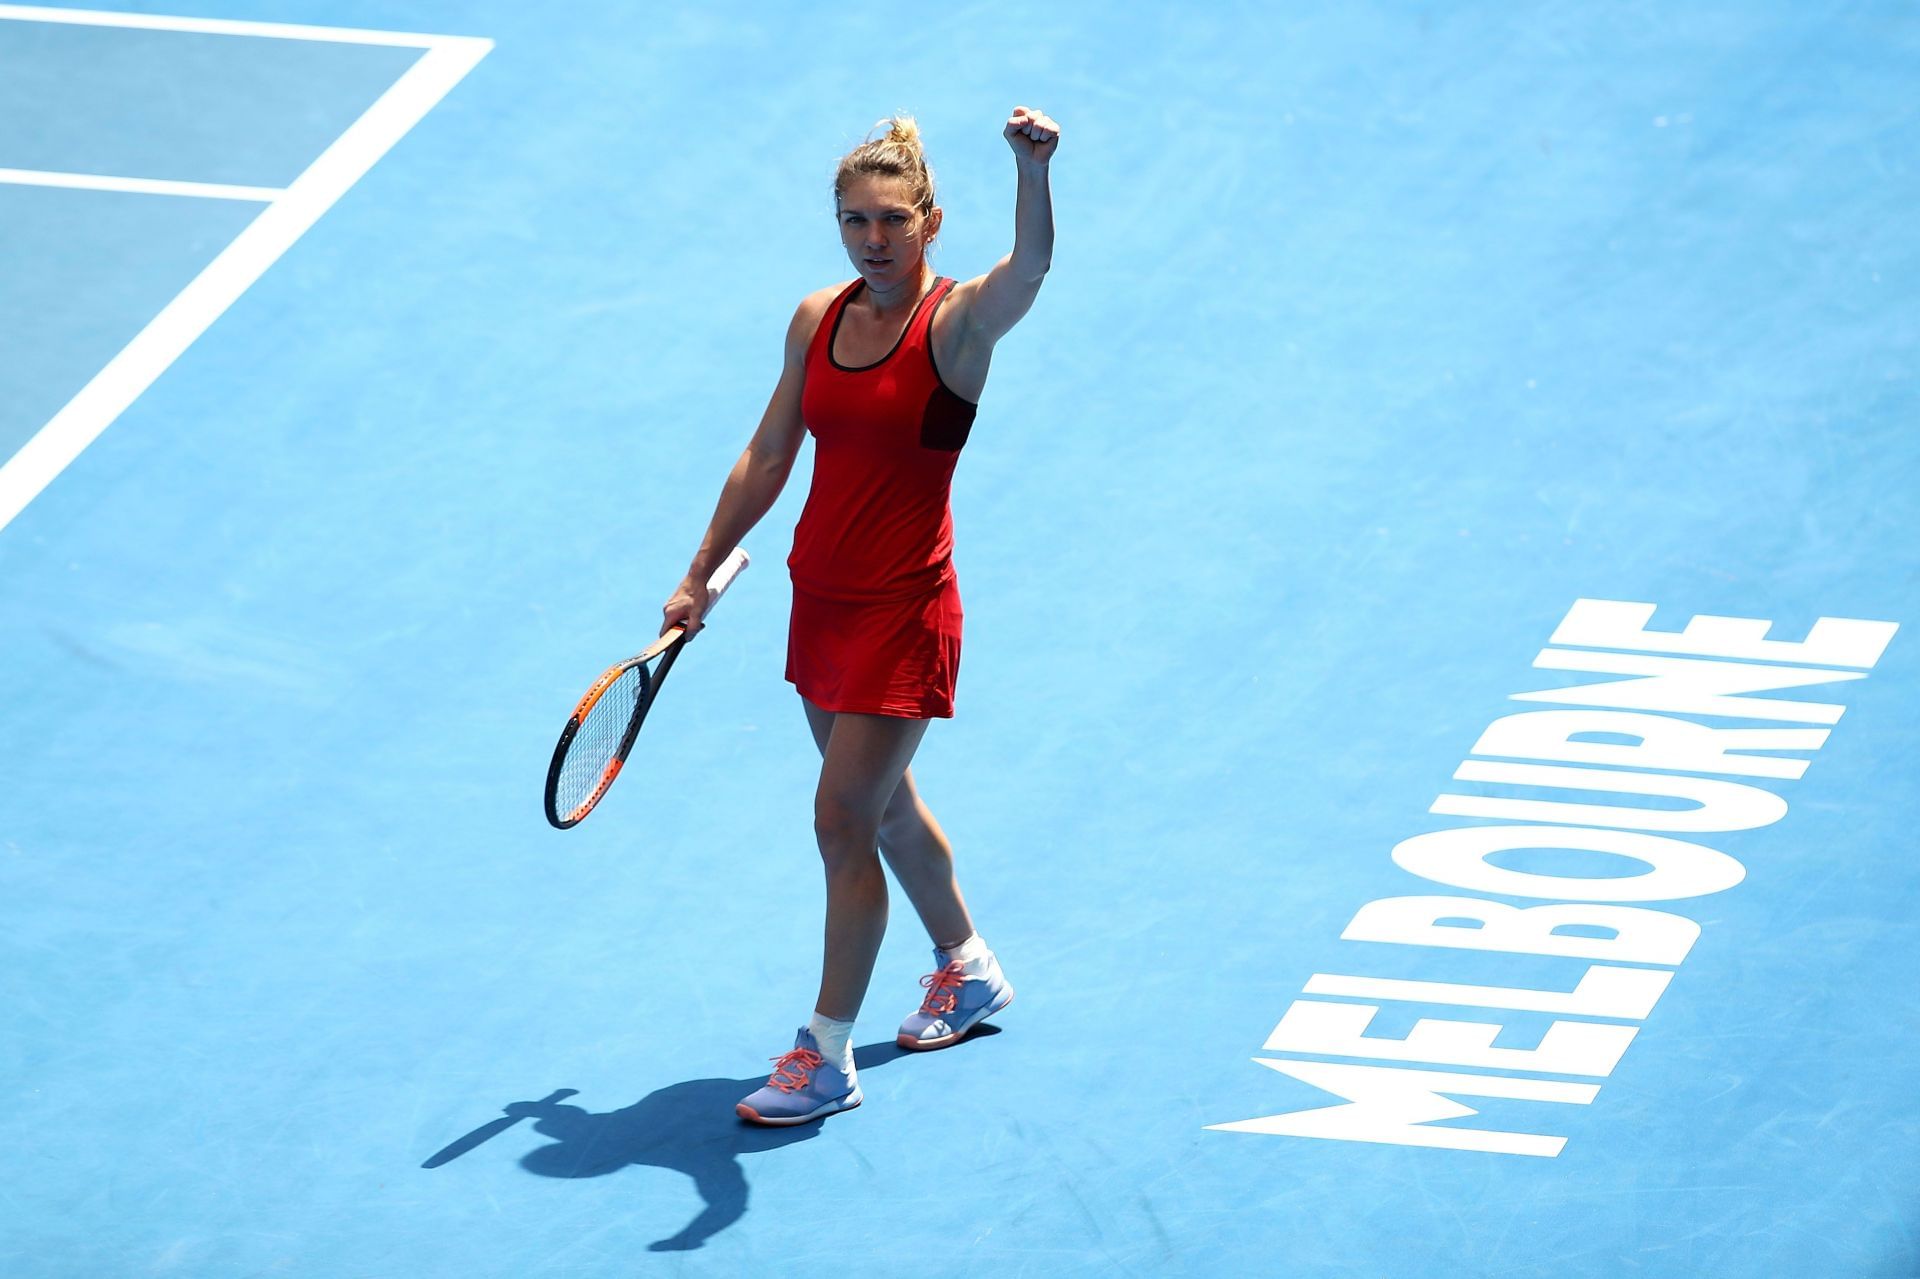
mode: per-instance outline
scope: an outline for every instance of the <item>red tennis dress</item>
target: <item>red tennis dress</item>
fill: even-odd
[[[788,562],[794,588],[786,676],[806,699],[824,710],[919,718],[951,717],[960,656],[963,615],[952,561],[951,476],[977,409],[946,386],[935,364],[930,336],[933,317],[955,282],[942,276],[919,302],[894,348],[874,364],[850,368],[835,361],[832,347],[846,304],[866,286],[857,279],[834,299],[812,339],[805,363],[802,417],[817,444],[812,480]]]

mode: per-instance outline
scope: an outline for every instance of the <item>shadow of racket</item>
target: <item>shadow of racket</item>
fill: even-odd
[[[489,1122],[453,1142],[421,1164],[422,1169],[437,1168],[467,1153],[479,1145],[505,1131],[527,1117],[540,1114],[543,1110],[577,1094],[575,1089],[559,1089],[540,1101],[511,1103],[503,1117]]]

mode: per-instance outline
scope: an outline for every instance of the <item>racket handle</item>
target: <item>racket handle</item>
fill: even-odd
[[[736,547],[713,573],[707,583],[709,596],[703,620],[710,614],[737,577],[750,563],[750,558],[744,547]]]
[[[702,616],[703,623],[739,574],[750,563],[750,557],[743,547],[736,547],[710,576],[707,585],[709,594],[706,609]],[[682,641],[687,628],[684,622],[676,622],[662,631],[658,639],[634,659],[643,662],[650,661],[675,643]]]

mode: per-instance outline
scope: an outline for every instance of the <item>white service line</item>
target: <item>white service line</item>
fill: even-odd
[[[6,168],[0,168],[0,184],[24,185],[72,189],[264,202],[270,202],[285,193],[283,189],[183,181]]]
[[[488,53],[493,43],[485,38],[349,31],[337,33],[330,29],[91,13],[0,5],[0,17],[219,32],[423,47],[423,56],[289,186],[271,200],[256,218],[120,352],[0,468],[0,529],[5,527],[348,190]]]

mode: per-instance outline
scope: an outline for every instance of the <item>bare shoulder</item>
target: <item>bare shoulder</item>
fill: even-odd
[[[980,334],[973,325],[972,313],[985,277],[977,276],[971,279],[957,280],[943,299],[933,321],[933,330],[938,356],[943,356],[942,367],[947,367],[959,359],[963,348],[984,346],[989,352],[994,344],[991,340],[982,343]]]
[[[804,359],[805,353],[832,302],[850,281],[822,287],[806,295],[797,306],[789,326],[786,342],[787,353],[790,360],[796,362]]]

